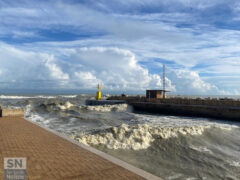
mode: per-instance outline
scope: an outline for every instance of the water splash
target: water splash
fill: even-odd
[[[151,126],[146,124],[130,125],[123,124],[118,127],[113,127],[109,129],[103,131],[97,134],[90,134],[74,138],[78,140],[78,141],[84,144],[89,145],[101,145],[105,146],[110,149],[132,149],[134,150],[147,149],[156,138],[167,139],[171,137],[176,137],[180,134],[185,135],[200,135],[203,133],[204,129],[210,126],[202,126],[180,127],[167,127],[163,128],[158,126]]]

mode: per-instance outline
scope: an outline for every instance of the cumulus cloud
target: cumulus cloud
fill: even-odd
[[[53,56],[51,56],[46,60],[45,65],[49,70],[50,74],[53,79],[67,80],[69,79],[69,75],[65,73],[62,72],[61,68],[56,65],[57,61],[56,62],[53,58]]]
[[[138,90],[142,92],[145,88],[161,88],[161,77],[153,70],[158,63],[150,63],[146,66],[141,66],[145,62],[149,62],[153,59],[160,59],[159,64],[168,62],[172,71],[167,77],[167,89],[179,93],[203,94],[212,93],[223,93],[217,87],[226,90],[235,89],[233,93],[239,92],[239,79],[231,77],[239,77],[239,32],[233,22],[237,22],[239,5],[235,0],[230,3],[222,0],[202,1],[177,0],[163,1],[146,0],[112,1],[101,0],[97,2],[92,0],[79,2],[53,1],[36,2],[23,0],[11,4],[6,1],[0,1],[0,40],[6,43],[0,43],[0,65],[1,88],[12,86],[20,88],[26,86],[33,88],[60,88],[93,89],[97,83],[102,83],[107,90]],[[219,19],[219,13],[223,14]],[[221,76],[225,77],[224,81]]]
[[[0,46],[0,58],[1,64],[0,71],[2,72],[0,76],[1,78],[1,82],[0,87],[1,89],[6,88],[15,89],[38,88],[43,88],[49,86],[49,81],[54,79],[54,75],[56,75],[57,67],[49,64],[49,60],[52,57],[45,53],[37,53],[29,51],[24,51],[15,47],[1,43]]]
[[[127,91],[138,92],[143,92],[147,89],[162,89],[162,80],[159,74],[153,74],[139,64],[134,53],[128,50],[112,47],[94,47],[72,48],[58,48],[52,51],[52,53],[46,52],[39,52],[26,50],[1,43],[0,48],[0,55],[1,61],[0,76],[3,83],[0,84],[0,88],[12,88],[15,86],[22,88],[59,89],[57,88],[66,89],[95,90],[98,83],[103,84],[103,90],[109,92],[113,91],[123,92]],[[215,86],[202,80],[197,72],[186,70],[175,70],[167,73],[166,82],[166,89],[176,93],[187,94],[205,94],[224,93]]]
[[[202,94],[211,95],[219,95],[224,94],[224,92],[220,90],[219,89],[219,88],[212,84],[208,83],[201,79],[198,73],[193,71],[185,70],[176,70],[175,72],[171,72],[170,74],[170,78],[174,81],[171,82],[176,86],[176,92],[182,94],[193,94],[198,95]]]
[[[128,90],[137,92],[145,90],[147,88],[161,88],[161,79],[159,75],[149,73],[147,69],[142,68],[137,62],[133,53],[127,50],[116,48],[97,47],[91,48],[62,49],[62,52],[65,56],[65,58],[59,59],[59,55],[29,51],[25,51],[8,45],[1,44],[0,48],[1,68],[1,79],[7,84],[1,84],[2,88],[8,86],[13,86],[14,83],[18,83],[18,87],[34,87],[38,86],[38,88],[60,88],[58,87],[69,89],[73,88],[76,89],[95,89],[97,83],[101,83],[105,90],[123,91]]]
[[[147,69],[143,68],[137,63],[135,55],[131,52],[127,50],[117,48],[101,47],[94,47],[90,48],[77,48],[72,51],[67,50],[68,54],[66,63],[69,69],[64,70],[68,72],[70,77],[75,80],[74,86],[78,85],[85,89],[90,88],[95,88],[97,83],[102,83],[104,90],[123,91],[142,91],[148,88],[161,88],[161,79],[159,75],[154,74],[150,74]]]

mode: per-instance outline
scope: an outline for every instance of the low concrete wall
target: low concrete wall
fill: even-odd
[[[222,107],[216,106],[196,105],[189,105],[169,104],[154,103],[142,102],[132,102],[134,103],[129,103],[133,106],[134,110],[141,111],[156,113],[162,114],[175,115],[189,116],[206,117],[212,118],[229,120],[240,121],[240,108],[238,107],[226,107],[228,106]]]
[[[0,111],[0,117],[13,116],[17,116],[24,117],[24,109],[20,108],[18,109],[0,109],[1,113]]]
[[[194,98],[175,98],[157,99],[149,99],[145,97],[129,96],[130,97],[112,96],[107,99],[112,100],[124,100],[130,103],[133,102],[144,102],[153,103],[170,104],[189,105],[195,105],[214,106],[218,106],[225,107],[223,106],[234,107],[240,107],[240,100],[235,99],[213,99],[207,98],[203,99],[199,98],[192,99]]]
[[[123,100],[86,100],[85,103],[87,105],[110,105],[119,104],[123,104],[127,102]]]

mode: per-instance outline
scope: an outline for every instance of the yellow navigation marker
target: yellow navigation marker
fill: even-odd
[[[101,100],[101,93],[100,89],[101,91],[101,87],[98,83],[97,89],[98,87],[98,90],[96,94],[96,100]]]

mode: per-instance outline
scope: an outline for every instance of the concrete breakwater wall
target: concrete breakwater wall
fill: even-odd
[[[145,97],[139,96],[130,96],[126,97],[118,96],[112,96],[107,99],[116,100],[125,100],[129,104],[133,106],[134,110],[139,111],[163,114],[173,115],[192,116],[201,117],[205,117],[230,120],[240,121],[240,100],[236,99],[222,98],[191,98],[177,97],[162,99],[149,99]]]
[[[197,105],[176,104],[157,103],[147,102],[129,102],[129,104],[133,106],[134,110],[139,111],[155,113],[173,115],[190,116],[205,117],[221,119],[229,120],[240,121],[240,107],[226,106],[217,106]]]
[[[18,116],[23,117],[24,115],[24,109],[20,108],[16,109],[0,109],[0,117],[13,116]]]
[[[215,98],[209,99],[211,98],[203,98],[205,99],[197,98],[175,98],[157,99],[149,99],[145,97],[143,97],[137,96],[139,97],[133,96],[124,97],[118,96],[112,96],[107,99],[112,100],[124,100],[131,103],[132,102],[149,102],[153,103],[170,104],[191,105],[197,105],[216,106],[222,106],[240,107],[240,100],[231,99],[225,98],[220,99]]]
[[[123,104],[127,102],[123,100],[86,100],[85,103],[87,105],[110,105],[119,104]]]

